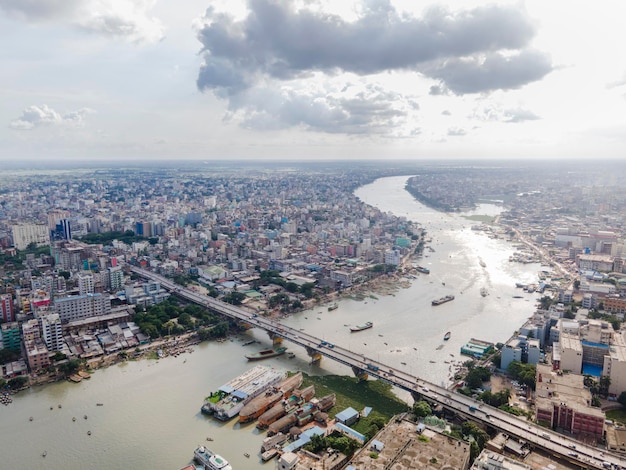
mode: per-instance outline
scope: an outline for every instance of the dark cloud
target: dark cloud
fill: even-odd
[[[0,8],[8,13],[19,17],[23,19],[37,20],[56,19],[71,14],[77,9],[82,0],[0,0]]]
[[[207,10],[204,26],[199,29],[198,36],[203,45],[204,61],[198,80],[199,89],[225,89],[229,92],[238,92],[242,84],[250,84],[264,76],[284,80],[302,76],[315,71],[333,74],[342,71],[364,75],[393,70],[433,71],[435,78],[453,81],[452,89],[481,89],[475,85],[463,87],[456,83],[462,79],[453,74],[454,70],[446,65],[448,61],[504,49],[515,50],[525,47],[534,35],[534,29],[525,12],[512,6],[486,6],[460,12],[452,12],[440,7],[430,9],[420,18],[402,16],[386,1],[368,2],[362,10],[362,15],[357,21],[349,22],[337,16],[306,10],[296,10],[290,2],[271,0],[248,0],[249,14],[243,21],[237,21],[229,15]],[[232,82],[224,83],[224,74],[213,74],[225,65]],[[528,60],[534,58],[544,64],[546,59],[535,54],[523,56]],[[532,75],[525,76],[527,80],[537,79]],[[498,68],[486,72],[499,73]],[[433,64],[426,68],[422,69],[423,64]]]
[[[485,92],[501,89],[514,89],[519,88],[528,83],[541,79],[553,69],[548,57],[539,52],[531,50],[525,50],[517,53],[508,55],[498,52],[491,53],[480,56],[468,58],[452,58],[425,71],[427,75],[440,79],[448,89],[458,94]]]
[[[551,70],[550,60],[540,53],[524,50],[536,32],[525,11],[517,6],[491,5],[455,12],[439,7],[429,9],[419,18],[401,14],[386,0],[372,0],[362,3],[357,21],[348,21],[336,15],[304,9],[296,9],[291,2],[280,0],[248,0],[248,15],[240,20],[209,7],[198,30],[198,38],[202,44],[203,63],[198,74],[197,85],[200,90],[209,90],[229,101],[231,110],[254,108],[266,117],[271,108],[259,109],[258,103],[247,103],[245,98],[255,94],[249,90],[276,82],[305,81],[312,76],[330,78],[344,72],[364,76],[396,71],[413,71],[438,81],[430,90],[430,95],[472,93],[519,87],[542,77]],[[321,103],[300,104],[301,99],[308,99],[306,93],[301,98],[292,90],[292,96],[278,109],[290,117],[276,116],[275,122],[298,122],[297,116],[301,116],[301,123],[332,132],[338,129],[362,129],[356,116],[365,119],[356,108],[367,109],[368,103],[356,103],[358,99],[343,100],[323,99],[320,111],[326,117],[325,124],[315,125],[316,118],[309,113]],[[394,109],[390,102],[383,109]],[[377,107],[378,117],[385,114]]]

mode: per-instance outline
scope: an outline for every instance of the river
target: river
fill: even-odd
[[[90,469],[180,469],[189,461],[196,445],[205,444],[229,460],[235,469],[274,468],[275,463],[263,464],[257,456],[263,436],[252,424],[241,426],[234,421],[221,423],[200,414],[199,409],[205,396],[250,367],[242,355],[258,345],[242,347],[242,342],[253,337],[269,344],[267,334],[255,329],[223,343],[206,343],[196,346],[193,353],[152,361],[127,362],[95,372],[90,379],[77,384],[64,382],[34,388],[16,395],[11,406],[0,406],[0,434],[2,438],[2,468],[85,470]],[[284,320],[289,326],[306,329],[311,333],[437,383],[448,383],[450,365],[443,361],[460,360],[459,348],[472,337],[494,342],[505,342],[534,310],[534,296],[514,300],[516,282],[535,281],[539,265],[509,263],[508,259],[514,250],[510,243],[470,229],[473,223],[462,216],[476,214],[496,215],[502,209],[492,204],[482,205],[470,214],[443,214],[419,204],[403,189],[407,177],[392,177],[378,180],[357,190],[355,194],[366,203],[418,222],[426,229],[432,242],[420,263],[430,268],[431,275],[420,275],[406,288],[400,288],[392,295],[340,300],[338,309],[331,312],[321,307],[299,313]],[[280,357],[265,362],[275,367],[317,374],[352,374],[347,368],[326,359],[318,366],[311,366],[304,351],[293,348],[297,358]],[[346,326],[373,320],[375,328],[351,334]],[[437,307],[430,306],[431,300],[449,293],[456,295],[456,300]],[[446,331],[451,331],[453,337],[444,344],[442,338]],[[490,292],[485,298],[479,294],[483,286]]]

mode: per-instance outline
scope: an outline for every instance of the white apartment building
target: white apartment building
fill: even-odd
[[[61,320],[58,314],[54,313],[40,317],[43,339],[49,351],[59,351],[63,349],[63,341]]]
[[[105,315],[111,313],[111,303],[109,297],[98,293],[94,294],[90,294],[68,297],[59,299],[55,299],[54,304],[56,312],[58,313],[62,323],[78,320],[95,316]]]
[[[19,250],[25,250],[29,244],[34,243],[38,246],[45,246],[50,244],[50,233],[47,225],[31,224],[21,224],[12,226],[12,231],[14,246]]]

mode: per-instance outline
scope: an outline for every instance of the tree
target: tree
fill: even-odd
[[[28,381],[28,377],[24,376],[18,376],[9,380],[7,384],[10,389],[14,390],[18,390],[22,388],[26,385]]]
[[[285,288],[288,292],[293,293],[298,292],[299,290],[299,288],[297,284],[293,282],[287,282],[287,285],[286,283]]]
[[[81,361],[77,359],[72,359],[58,365],[59,372],[60,372],[66,376],[72,375],[78,371],[81,364]]]
[[[432,415],[432,410],[430,406],[426,401],[422,400],[418,401],[413,404],[413,412],[417,417],[421,417],[421,418]]]
[[[626,392],[621,392],[617,400],[623,407],[626,407]]]
[[[611,382],[610,376],[606,375],[602,375],[599,380],[599,394],[604,397],[606,398],[608,395]]]

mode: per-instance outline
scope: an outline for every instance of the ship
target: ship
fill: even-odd
[[[480,266],[484,268],[486,267],[486,264],[482,259],[480,260],[479,261]]]
[[[328,308],[328,311],[332,311],[338,308],[338,304],[336,303],[331,304]]]
[[[244,406],[239,413],[239,423],[245,423],[254,420],[260,416],[281,399],[289,397],[293,391],[301,385],[303,380],[302,372],[296,374],[287,378],[275,387],[268,390],[262,395],[260,395],[253,399]]]
[[[480,292],[481,296],[486,297],[488,294],[488,290],[484,287],[483,286],[480,290]]]
[[[350,331],[353,332],[358,332],[363,330],[368,329],[373,327],[373,323],[370,321],[367,322],[359,325],[358,325],[351,327],[350,326]]]
[[[286,352],[287,348],[285,347],[279,347],[274,349],[267,349],[251,354],[246,354],[245,357],[250,361],[262,360],[263,359],[275,357],[282,355]]]
[[[257,424],[257,428],[264,429],[282,417],[298,408],[302,404],[314,397],[315,393],[315,387],[312,385],[303,389],[294,391],[294,392],[289,398],[277,403],[259,417]]]
[[[434,306],[440,305],[447,302],[451,301],[455,299],[454,295],[452,295],[450,294],[438,299],[432,300],[431,304]]]
[[[325,411],[331,408],[335,404],[336,400],[335,394],[329,394],[319,399],[313,398],[310,402],[306,403],[292,412],[272,423],[268,428],[267,435],[272,436],[281,432],[286,432],[294,426],[301,427],[313,421],[314,417],[316,413]]]
[[[449,331],[447,332],[446,332],[443,338],[445,341],[449,340],[451,336],[451,332]]]
[[[250,401],[265,391],[269,387],[273,386],[284,378],[284,373],[274,369],[264,366],[258,365],[224,385],[207,397],[201,409],[202,413],[213,415],[218,419],[225,421],[237,415],[244,406]]]
[[[427,268],[419,265],[414,268],[419,272],[425,274],[430,274],[430,270]]]
[[[205,470],[232,470],[232,466],[228,462],[228,461],[219,455],[214,453],[205,447],[200,445],[194,452],[194,460],[202,465]]]

